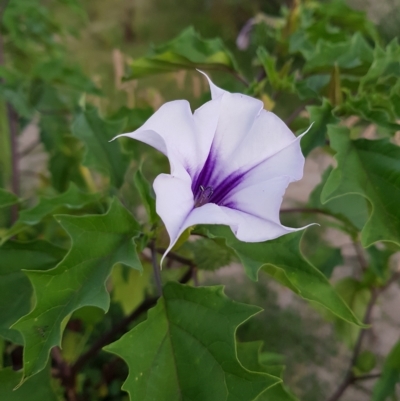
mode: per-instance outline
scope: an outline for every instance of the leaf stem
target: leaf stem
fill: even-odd
[[[163,294],[162,285],[162,281],[160,271],[160,267],[158,263],[157,256],[157,251],[154,240],[150,242],[149,247],[151,251],[151,258],[153,269],[158,295],[160,298]]]

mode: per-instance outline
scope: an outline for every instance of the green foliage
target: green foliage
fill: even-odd
[[[366,247],[377,241],[390,241],[400,245],[400,211],[396,199],[400,199],[400,149],[385,139],[373,141],[362,139],[354,141],[350,140],[348,129],[343,127],[329,126],[329,134],[332,148],[337,152],[336,157],[339,166],[332,171],[322,191],[321,198],[323,202],[349,194],[356,194],[364,197],[370,202],[371,206],[370,218],[363,228],[361,234],[361,242]],[[351,174],[345,173],[351,170]]]
[[[389,354],[384,364],[382,374],[373,389],[372,401],[384,401],[386,400],[395,393],[395,389],[396,383],[400,382],[400,342],[397,342],[392,349]]]
[[[333,114],[333,108],[327,99],[323,99],[323,102],[321,106],[308,106],[307,110],[309,114],[310,121],[312,125],[309,131],[302,139],[301,144],[302,150],[304,155],[307,156],[310,151],[316,147],[325,145],[327,140],[327,124],[333,124],[339,121]]]
[[[87,205],[98,202],[100,198],[99,194],[90,194],[81,192],[74,184],[71,184],[67,192],[51,198],[42,198],[37,205],[30,209],[22,210],[19,214],[19,218],[11,228],[6,233],[3,241],[17,234],[28,227],[40,223],[45,217],[64,210],[74,210],[81,209]]]
[[[5,190],[0,188],[0,208],[12,205],[18,202],[18,197],[11,193]]]
[[[130,79],[134,79],[154,74],[176,71],[180,69],[191,69],[195,68],[208,69],[237,70],[237,65],[233,57],[230,52],[219,38],[211,39],[202,39],[196,32],[192,26],[183,31],[179,36],[167,43],[153,48],[150,54],[146,57],[139,58],[130,62],[131,71],[128,77]]]
[[[271,363],[275,361],[262,362],[261,359],[270,359],[268,354],[260,354],[260,350],[263,344],[259,342],[254,342],[250,343],[238,343],[237,348],[238,358],[244,367],[252,371],[262,372],[273,375],[279,375],[281,378],[284,367],[278,364]],[[295,401],[299,400],[286,388],[286,386],[281,382],[273,386],[272,386],[258,396],[255,400],[258,401],[266,401],[270,400],[279,401]]]
[[[56,394],[53,387],[55,386],[50,381],[50,370],[48,367],[29,381],[19,388],[15,389],[22,377],[22,373],[15,371],[11,368],[5,368],[0,370],[0,393],[3,399],[9,401],[19,401],[23,400],[40,401],[46,400],[47,401],[58,401],[59,399]]]
[[[302,256],[300,249],[300,241],[303,233],[296,233],[288,234],[275,240],[259,243],[245,243],[238,240],[227,227],[212,226],[208,231],[211,237],[226,238],[226,245],[233,250],[243,265],[247,274],[251,279],[256,280],[260,269],[262,269],[282,284],[286,286],[305,299],[319,304],[323,306],[345,321],[357,325],[362,325],[356,317],[331,286],[325,276]]]
[[[11,0],[0,5],[0,175],[0,398],[7,400],[43,400],[88,399],[95,401],[148,400],[295,401],[299,398],[314,401],[329,399],[322,376],[313,373],[310,363],[319,357],[321,367],[331,368],[327,355],[340,349],[325,326],[315,330],[303,324],[310,341],[302,343],[297,328],[316,312],[294,296],[296,308],[287,313],[286,304],[292,297],[285,287],[323,312],[316,318],[335,329],[335,338],[353,350],[354,362],[349,371],[357,381],[382,372],[368,399],[379,401],[395,398],[400,376],[398,343],[386,358],[374,349],[356,348],[371,302],[386,300],[379,295],[398,277],[393,265],[400,245],[400,45],[395,31],[387,44],[365,13],[351,9],[344,0],[316,1],[293,1],[279,12],[276,1],[256,6],[254,2],[185,2],[181,0],[132,4],[124,0],[116,7],[107,0],[95,2],[71,0]],[[145,145],[126,139],[111,141],[117,134],[137,130],[165,100],[188,97],[195,110],[209,95],[199,83],[199,76],[181,71],[197,69],[216,72],[212,78],[223,88],[262,99],[267,110],[273,110],[298,134],[309,130],[300,143],[309,164],[329,165],[334,154],[337,162],[327,168],[307,200],[296,194],[281,217],[292,228],[316,222],[321,226],[261,243],[240,243],[228,227],[188,227],[166,257],[163,268],[164,295],[158,299],[155,272],[169,240],[158,214],[151,180],[168,169],[167,159]],[[227,290],[238,299],[268,305],[263,316],[248,321],[260,308],[229,300],[220,286],[195,287],[224,279],[232,278]],[[278,283],[254,286],[234,266],[215,272],[233,262],[242,264],[249,279],[257,280],[261,270]],[[170,9],[175,17],[154,34],[158,13]],[[143,57],[143,46],[153,39],[157,44]],[[238,39],[242,51],[234,50],[234,40],[242,26]],[[266,352],[260,353],[260,343],[252,340],[264,338]],[[239,335],[249,343],[237,343],[235,333],[240,325]],[[322,389],[320,393],[310,385],[311,377]],[[297,358],[299,347],[310,359]],[[289,371],[283,384],[284,359]],[[27,136],[32,136],[32,146],[25,143]],[[193,19],[186,11],[197,10]],[[174,39],[162,43],[162,36]]]
[[[203,270],[208,270],[212,271],[222,267],[227,266],[232,262],[233,252],[227,247],[226,247],[222,241],[214,241],[207,239],[202,239],[197,240],[192,242],[186,242],[184,248],[188,250],[197,268]]]
[[[140,167],[134,175],[134,183],[137,189],[141,199],[146,209],[147,214],[151,223],[153,224],[157,222],[158,218],[156,211],[155,197],[154,192],[151,186],[144,176]]]
[[[84,162],[88,167],[92,167],[109,175],[112,184],[119,188],[122,184],[129,161],[127,155],[123,154],[118,141],[108,142],[121,132],[125,123],[123,120],[119,120],[106,121],[101,119],[96,109],[92,109],[87,111],[82,111],[76,118],[73,124],[72,129],[73,134],[85,143],[86,147],[86,152]]]
[[[281,380],[265,373],[249,371],[241,365],[236,355],[235,332],[238,326],[258,312],[259,308],[233,302],[225,297],[221,287],[193,288],[170,282],[164,288],[164,294],[155,307],[149,311],[148,319],[123,336],[120,340],[108,346],[106,350],[115,353],[124,359],[129,367],[129,376],[123,387],[131,396],[146,400],[231,400],[252,400],[259,394]],[[132,348],[131,344],[141,344],[139,353]]]
[[[28,313],[31,307],[31,298],[33,294],[31,285],[25,271],[35,270],[35,271],[52,269],[65,255],[65,250],[43,240],[36,240],[38,241],[24,243],[12,241],[9,241],[0,248],[0,336],[18,344],[23,344],[22,338],[20,333],[14,329],[10,329],[10,326],[20,318]],[[12,303],[8,301],[12,299]]]
[[[60,345],[62,332],[63,321],[74,311],[84,306],[96,306],[107,311],[109,304],[109,297],[104,284],[114,264],[123,263],[137,270],[141,270],[141,265],[136,253],[136,248],[131,239],[139,234],[139,228],[133,217],[115,200],[106,215],[99,215],[79,217],[60,215],[56,217],[58,221],[71,237],[72,244],[70,250],[64,259],[53,269],[45,271],[30,271],[26,273],[35,291],[36,299],[35,308],[13,325],[13,329],[20,331],[24,339],[24,380],[42,370],[46,364],[50,350],[53,346]]]
[[[361,320],[365,314],[368,303],[370,300],[370,291],[363,283],[351,277],[345,277],[336,284],[335,288],[340,295],[350,307],[356,316]],[[336,318],[334,320],[336,332],[342,340],[349,348],[353,348],[356,344],[360,329],[341,320]]]

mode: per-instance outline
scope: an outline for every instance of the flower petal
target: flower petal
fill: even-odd
[[[194,207],[194,203],[193,194],[191,190],[191,181],[182,179],[181,178],[166,174],[161,174],[155,178],[153,186],[156,196],[156,211],[164,223],[170,238],[170,246],[168,250],[174,245],[183,230],[181,230],[188,216]]]
[[[116,138],[124,136],[141,141],[153,147],[161,152],[168,157],[171,167],[171,173],[178,176],[183,168],[187,171],[195,170],[198,166],[200,159],[198,149],[198,142],[202,140],[199,134],[188,102],[184,100],[179,100],[166,103],[147,120],[145,124],[134,132],[118,135]]]
[[[280,225],[279,213],[284,193],[290,182],[290,177],[278,177],[267,180],[263,180],[245,186],[234,191],[223,201],[222,206],[228,207],[232,209],[247,213],[260,218],[274,223]]]
[[[247,142],[246,137],[251,130],[257,117],[263,109],[263,104],[261,101],[245,95],[239,94],[231,94],[227,92],[221,97],[221,104],[218,122],[211,151],[212,156],[217,158],[216,170],[215,173],[227,172],[231,172],[236,170],[243,166],[242,161],[232,156],[238,151],[236,150],[245,143],[247,148]],[[251,147],[247,156],[251,157]]]
[[[205,76],[209,84],[210,88],[211,96],[213,100],[218,98],[224,94],[227,93],[229,93],[215,85],[208,76],[207,74],[200,70],[196,70]]]
[[[265,110],[262,110],[255,120],[251,128],[231,154],[231,158],[235,160],[235,165],[244,170],[248,169],[258,164],[276,154],[285,148],[292,145],[296,137],[282,120],[273,113]]]
[[[232,230],[237,238],[241,241],[246,242],[260,242],[277,238],[288,233],[305,229],[308,226],[300,228],[290,228],[245,212],[228,208],[222,207],[231,219],[237,223],[237,227],[236,231],[231,225]]]
[[[226,214],[222,208],[214,204],[207,204],[198,208],[194,208],[194,201],[191,189],[190,182],[167,174],[160,174],[155,180],[153,185],[156,195],[156,210],[164,223],[170,238],[170,244],[162,258],[161,265],[167,253],[172,249],[172,248],[181,235],[187,228],[197,224],[219,224],[230,225],[236,228],[235,222]]]

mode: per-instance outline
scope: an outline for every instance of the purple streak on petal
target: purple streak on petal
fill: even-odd
[[[245,175],[245,174],[238,171],[235,172],[231,173],[228,177],[220,179],[218,183],[214,188],[213,196],[210,198],[210,202],[214,203],[221,206],[223,202],[229,193],[241,183]]]
[[[209,186],[213,172],[215,171],[216,163],[216,159],[213,155],[212,148],[202,169],[195,179],[193,179],[192,186],[192,191],[195,196],[198,192],[201,186],[205,187]]]

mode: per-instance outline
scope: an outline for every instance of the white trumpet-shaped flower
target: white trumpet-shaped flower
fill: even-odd
[[[170,237],[169,251],[186,228],[198,224],[217,224],[228,225],[240,241],[255,242],[269,240],[300,229],[284,227],[280,222],[279,212],[283,196],[289,183],[302,179],[304,160],[300,146],[300,136],[296,137],[279,117],[263,109],[262,101],[242,94],[230,93],[217,87],[208,78],[213,99],[192,113],[188,102],[184,100],[171,101],[165,104],[140,128],[133,132],[120,135],[141,141],[157,149],[169,158],[171,174],[160,174],[154,181],[157,212],[163,221]]]

